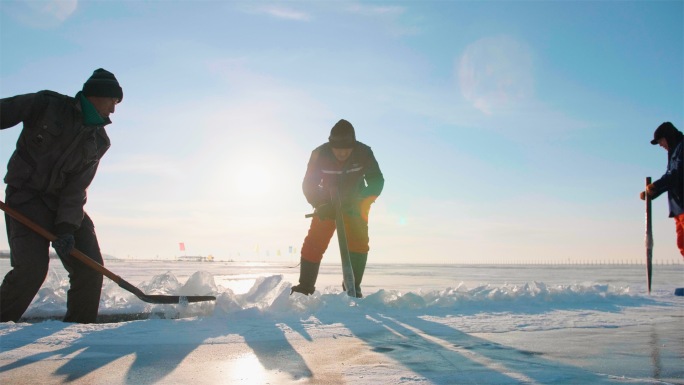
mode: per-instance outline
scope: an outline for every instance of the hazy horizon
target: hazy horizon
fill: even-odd
[[[303,215],[312,211],[300,189],[310,151],[327,140],[331,127],[342,117],[353,123],[358,139],[372,148],[386,179],[385,189],[370,212],[370,262],[397,263],[415,262],[452,263],[585,259],[636,260],[644,259],[644,202],[638,199],[647,175],[657,179],[666,171],[667,152],[650,144],[654,129],[665,120],[684,131],[684,1],[590,1],[574,2],[486,1],[224,2],[213,1],[117,2],[58,0],[34,2],[0,1],[0,98],[47,89],[74,96],[94,70],[101,67],[114,73],[125,92],[107,129],[112,143],[89,190],[86,210],[93,219],[103,253],[140,258],[181,255],[178,243],[185,243],[187,254],[228,258],[256,254],[276,260],[301,247],[310,222]],[[665,197],[653,201],[654,260],[681,259]],[[0,165],[10,160],[21,126],[0,131]],[[323,261],[338,260],[335,239]],[[8,248],[6,236],[0,236],[0,249]]]

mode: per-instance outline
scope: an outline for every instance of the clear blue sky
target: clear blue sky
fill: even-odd
[[[0,2],[0,98],[47,89],[74,96],[95,68],[103,67],[115,73],[125,92],[108,131],[113,143],[90,190],[86,209],[95,221],[102,251],[119,257],[166,258],[183,255],[177,243],[185,242],[188,255],[213,255],[217,258],[294,261],[288,247],[300,248],[309,224],[302,216],[311,210],[300,191],[309,151],[325,141],[334,122],[344,117],[356,127],[358,139],[372,147],[386,178],[385,190],[371,211],[371,262],[552,262],[644,259],[644,203],[637,198],[647,176],[660,177],[666,168],[666,151],[649,144],[654,129],[665,120],[684,130],[684,1],[425,1],[375,2],[69,1]],[[655,261],[682,260],[674,246],[674,222],[668,218],[665,198],[654,202]],[[19,126],[0,132],[0,163],[8,161],[20,130]],[[339,260],[334,238],[324,262]],[[6,237],[0,237],[0,249],[7,249]]]

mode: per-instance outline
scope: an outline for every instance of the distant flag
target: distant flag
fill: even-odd
[[[180,242],[179,245],[180,251],[185,251],[185,247],[184,242]]]

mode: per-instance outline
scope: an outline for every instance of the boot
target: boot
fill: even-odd
[[[363,297],[360,286],[364,273],[367,261],[367,253],[363,253],[349,252],[350,260],[354,277],[356,297],[361,298]],[[346,291],[346,287],[343,281],[343,290]]]
[[[313,294],[315,290],[315,284],[319,271],[320,263],[316,263],[301,259],[300,268],[300,272],[299,285],[292,286],[290,295],[295,292],[298,292],[307,295]]]

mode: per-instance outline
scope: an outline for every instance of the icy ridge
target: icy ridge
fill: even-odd
[[[612,311],[625,307],[636,307],[659,304],[659,300],[630,292],[630,288],[600,284],[548,285],[542,282],[496,286],[485,284],[470,288],[461,283],[457,287],[423,292],[402,292],[395,290],[379,290],[361,299],[351,299],[338,288],[330,287],[317,291],[312,296],[290,295],[291,282],[285,282],[282,274],[258,278],[248,293],[236,294],[229,288],[215,285],[213,274],[203,271],[199,271],[190,276],[185,283],[179,282],[172,272],[168,271],[138,285],[147,294],[187,295],[215,295],[218,299],[214,302],[197,303],[186,305],[156,305],[143,302],[111,281],[106,281],[101,297],[100,314],[111,314],[151,313],[163,318],[171,318],[195,316],[223,316],[248,310],[266,314],[277,315],[314,313],[323,309],[331,311],[344,309],[351,306],[374,311],[424,311],[429,308],[433,314],[451,313],[474,314],[481,311],[520,312],[540,312],[552,310],[573,310],[584,309]],[[31,317],[49,317],[64,313],[68,280],[51,274],[24,316]]]

